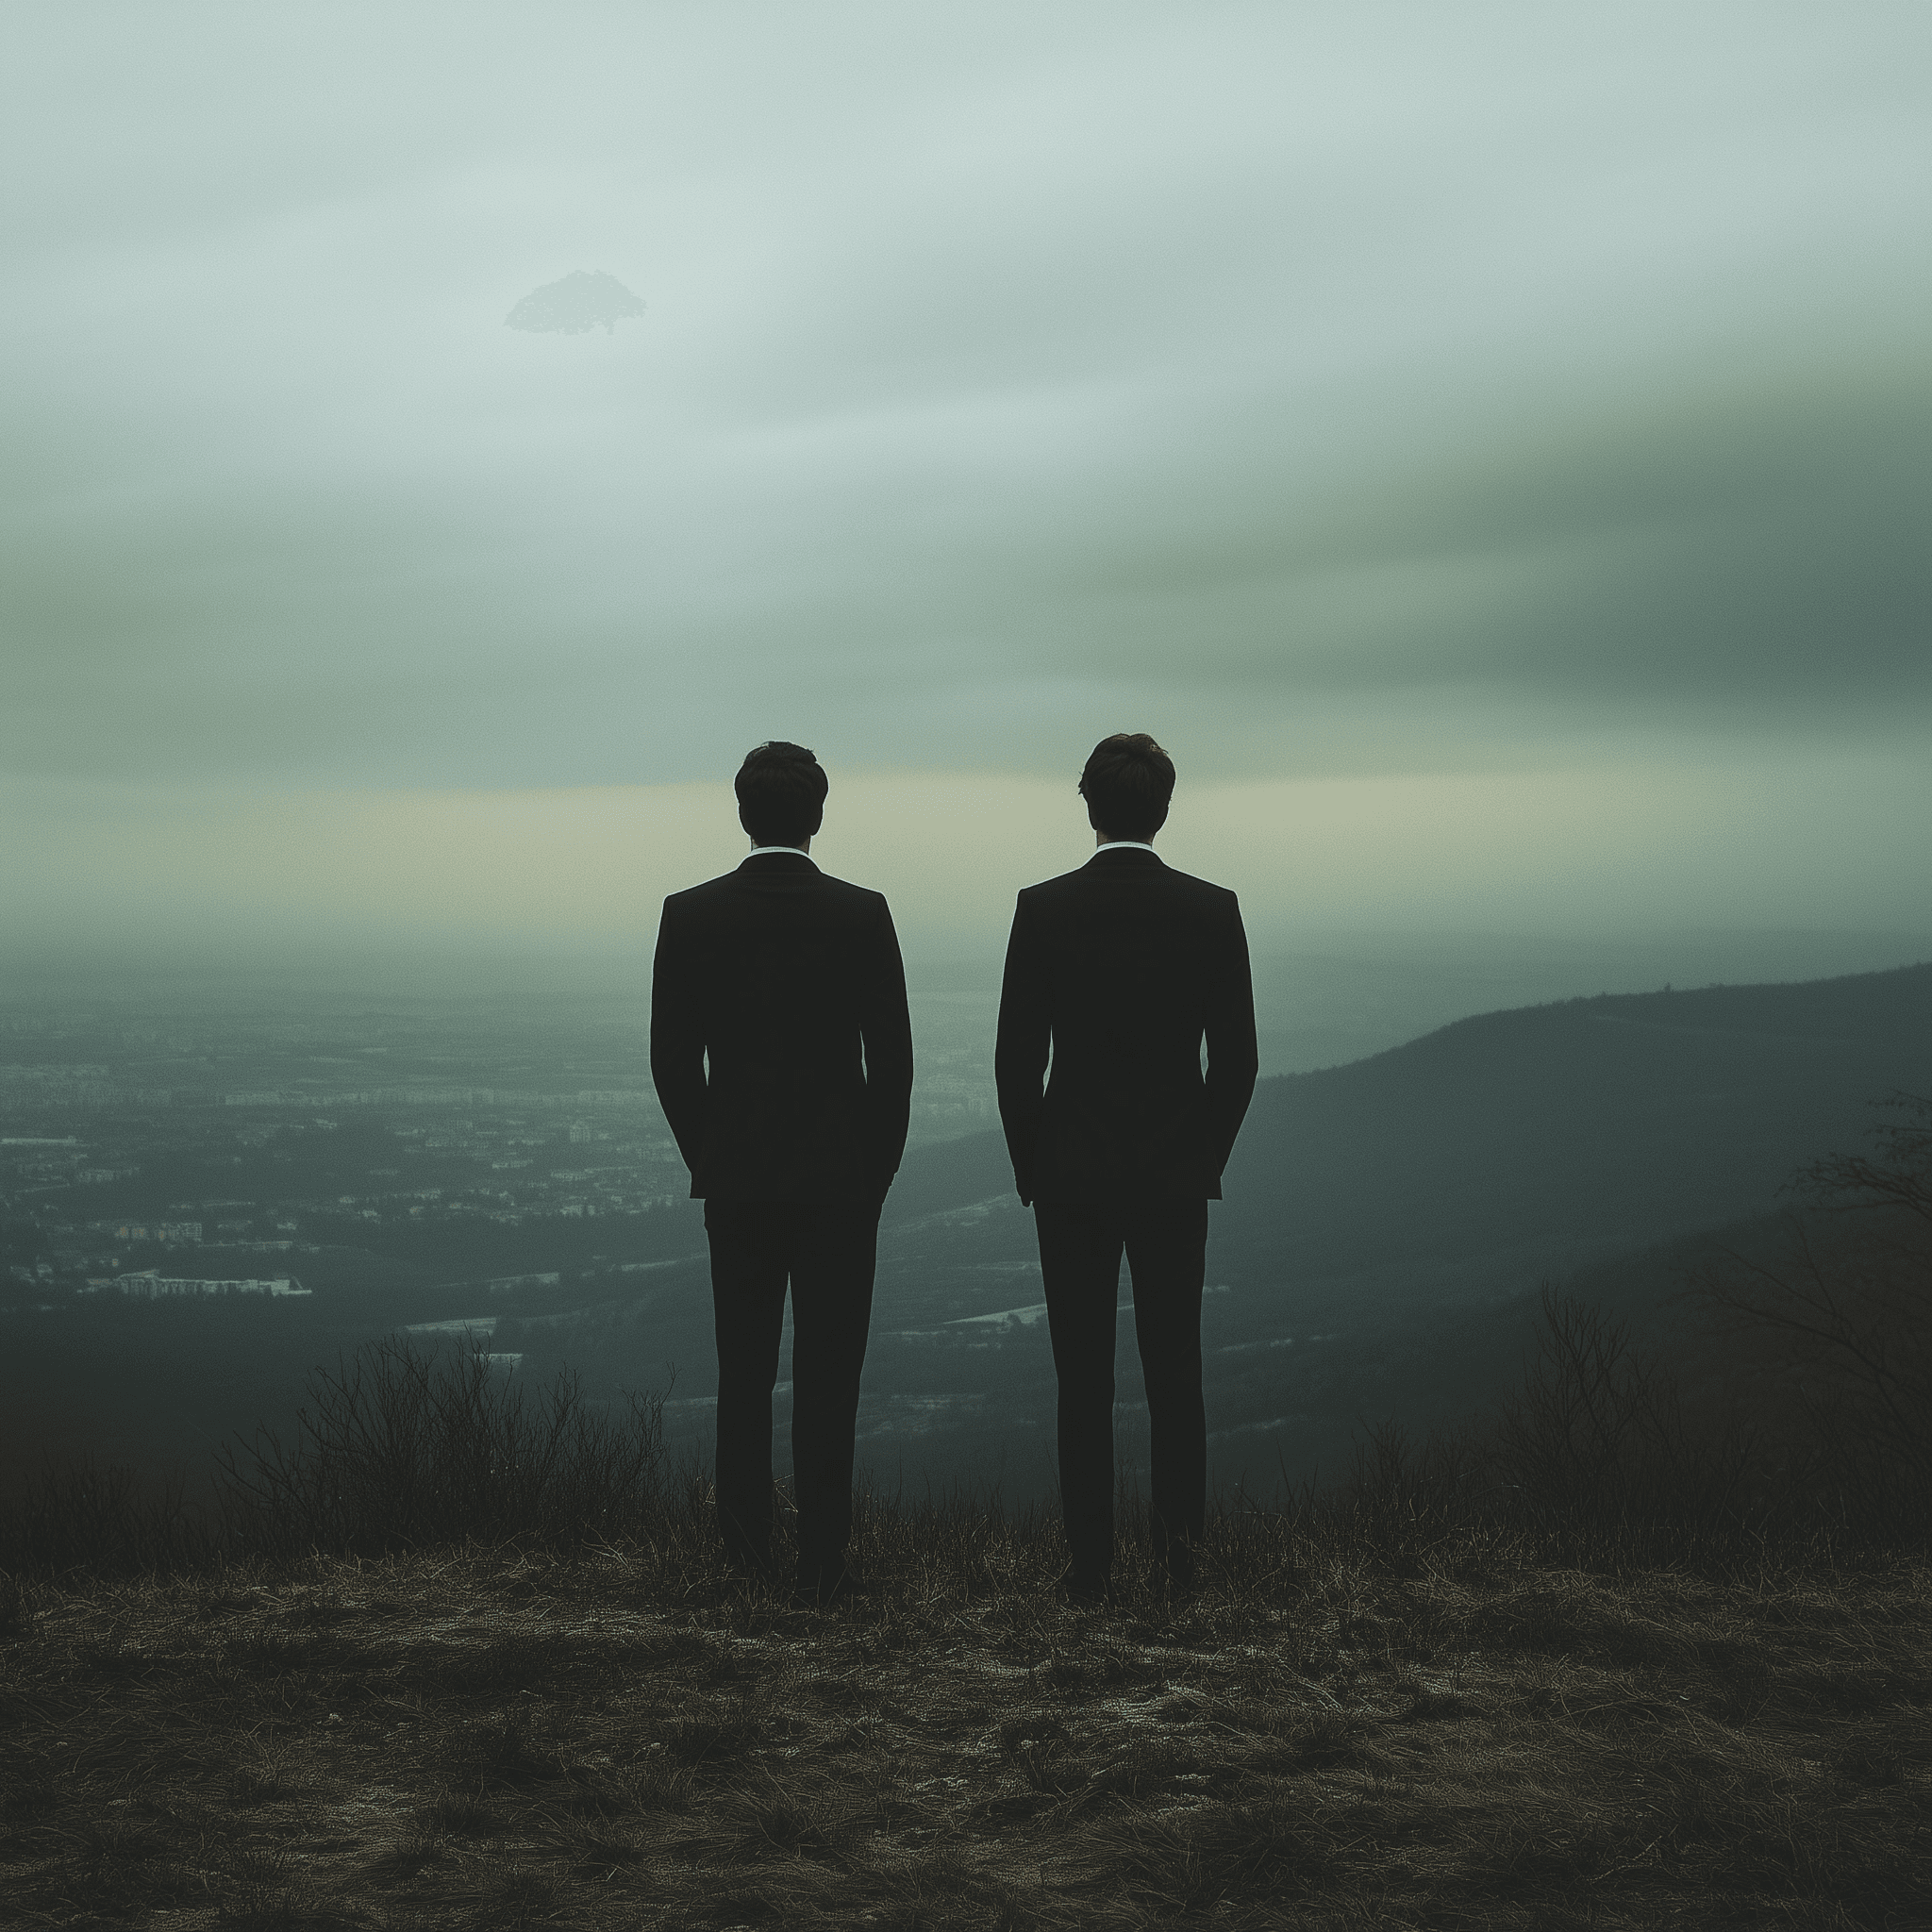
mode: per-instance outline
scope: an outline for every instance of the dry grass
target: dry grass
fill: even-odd
[[[1930,1924],[1932,1581],[1918,1561],[1592,1572],[1533,1566],[1507,1541],[1450,1538],[1392,1564],[1332,1526],[1224,1521],[1199,1598],[1165,1604],[1131,1548],[1119,1607],[1078,1613],[1053,1600],[1056,1538],[958,1510],[920,1519],[870,1509],[859,1537],[872,1591],[830,1616],[728,1590],[691,1509],[685,1534],[577,1555],[421,1553],[25,1587],[0,1649],[0,1918],[7,1925],[275,1928],[591,1926],[1143,1927],[1905,1927]]]

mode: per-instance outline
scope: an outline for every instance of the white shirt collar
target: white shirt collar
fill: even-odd
[[[753,847],[747,856],[752,857],[777,854],[808,858],[808,854],[801,848],[788,845],[758,845]]]
[[[1155,848],[1150,842],[1115,840],[1110,840],[1107,843],[1096,848],[1095,857],[1108,851],[1127,849],[1153,852]]]

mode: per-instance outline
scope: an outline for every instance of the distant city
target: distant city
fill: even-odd
[[[523,1019],[500,1009],[455,1012],[422,1003],[317,1018],[313,1012],[184,1017],[128,1006],[63,1008],[42,1002],[36,1010],[0,1009],[0,1213],[9,1224],[4,1270],[8,1287],[142,1296],[305,1295],[304,1258],[325,1249],[386,1247],[385,1231],[530,1229],[637,1220],[687,1198],[690,1179],[650,1086],[645,1016]],[[974,1131],[993,1122],[990,1001],[952,998],[926,1016],[912,1136],[915,1144]]]

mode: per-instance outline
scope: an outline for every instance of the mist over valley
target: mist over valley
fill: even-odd
[[[601,985],[433,998],[230,991],[215,1008],[178,988],[17,999],[7,1007],[0,1082],[5,1241],[5,1455],[15,1470],[43,1448],[89,1449],[194,1472],[214,1444],[262,1421],[286,1428],[308,1374],[383,1334],[481,1350],[533,1388],[568,1371],[601,1403],[633,1389],[665,1393],[667,1434],[679,1453],[706,1451],[716,1367],[703,1218],[649,1086],[642,1002]],[[1652,970],[1648,947],[1576,960],[1445,944],[1443,959],[1363,943],[1355,958],[1269,956],[1257,963],[1265,1071],[1212,1216],[1203,1338],[1213,1479],[1262,1488],[1340,1469],[1368,1425],[1393,1419],[1414,1429],[1470,1411],[1514,1380],[1540,1283],[1578,1279],[1654,1326],[1681,1269],[1672,1245],[1761,1220],[1803,1162],[1862,1144],[1888,1092],[1932,1091],[1932,966],[1776,983],[1583,994],[1490,1010],[1386,1040],[1457,1002]],[[885,1210],[858,1435],[861,1469],[886,1490],[972,1485],[1024,1501],[1050,1486],[1054,1385],[1031,1214],[1019,1207],[993,1102],[990,1053],[998,995],[980,963],[913,968],[918,1069],[912,1142]],[[1124,1465],[1144,1464],[1144,1423],[1124,1272],[1116,1413]],[[1841,958],[1897,941],[1782,941]],[[1366,1048],[1340,1064],[1280,1066],[1341,1043]],[[790,1385],[780,1380],[780,1467]]]

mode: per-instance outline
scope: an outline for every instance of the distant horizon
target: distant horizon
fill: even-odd
[[[1688,958],[1730,955],[1746,964],[1756,958],[1769,978],[1835,977],[1932,961],[1932,924],[1923,927],[1687,924],[1591,929],[1491,926],[1354,925],[1286,931],[1249,924],[1250,956],[1257,962],[1291,959],[1345,961],[1354,958],[1458,970],[1512,958],[1541,961],[1651,958],[1678,949]],[[143,938],[131,951],[96,943],[0,943],[0,1003],[51,976],[142,984],[195,976],[239,981],[269,976],[281,983],[308,969],[331,980],[441,969],[475,974],[627,974],[651,963],[653,936],[606,940],[425,936],[322,944],[307,940],[270,941],[250,946],[228,938],[198,944],[186,940]],[[923,974],[957,980],[971,973],[997,986],[1006,937],[1004,930],[974,942],[926,941],[900,933],[908,983]]]
[[[1932,935],[1690,930],[1620,936],[1391,933],[1311,936],[1302,947],[1257,947],[1254,967],[1263,1078],[1350,1063],[1477,1015],[1589,997],[1772,984],[1802,984],[1904,971],[1932,963]],[[571,1012],[618,1025],[641,1041],[650,1016],[649,952],[485,954],[418,946],[322,958],[313,953],[248,960],[150,957],[134,965],[0,956],[0,1025],[57,1012],[172,1016],[198,1025],[251,1016],[341,1018],[346,1009],[464,1013],[493,1028]],[[985,949],[968,956],[908,956],[918,1085],[936,1077],[942,1087],[964,1071],[989,1081],[1001,959]]]

